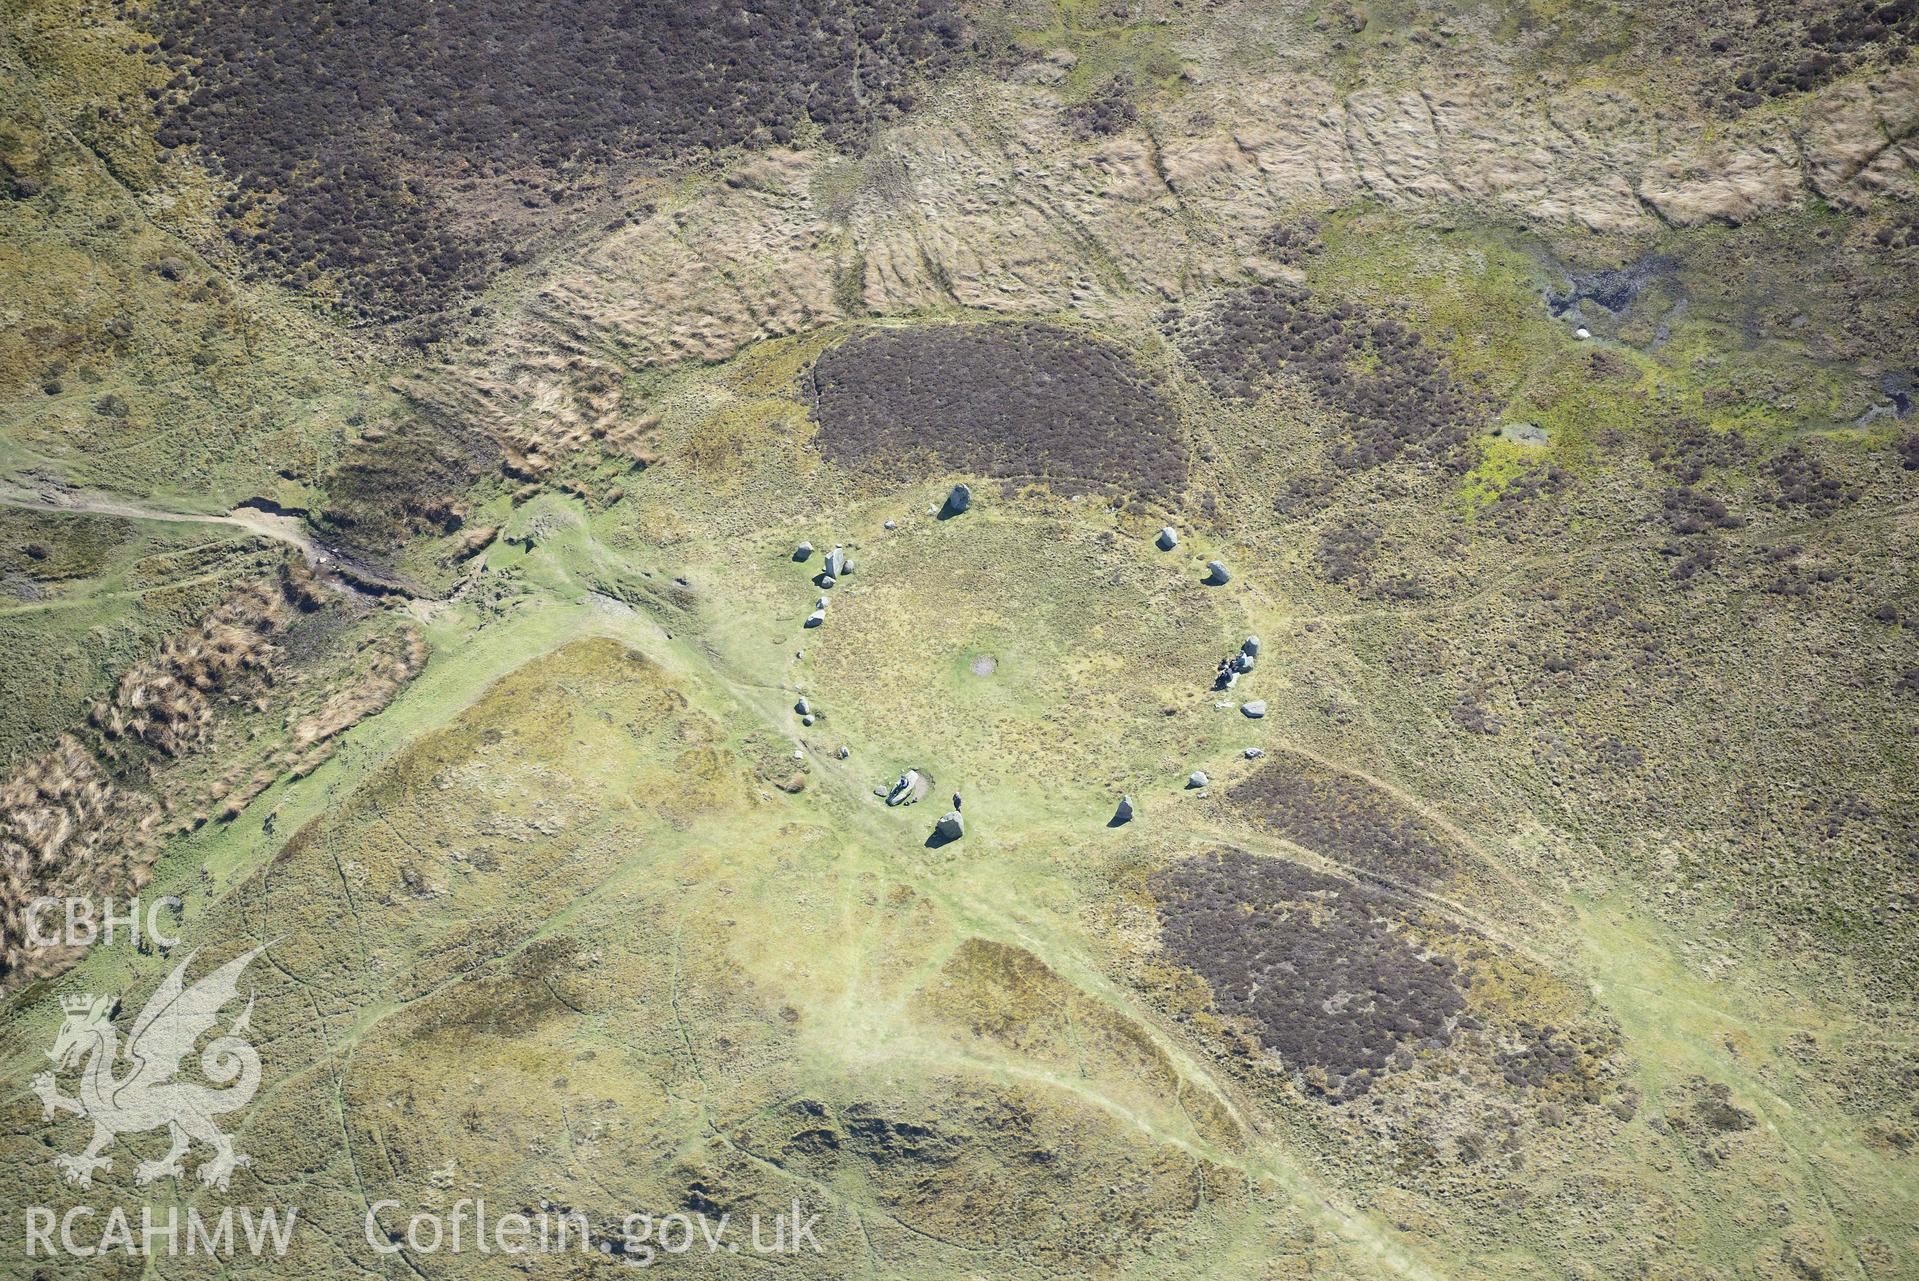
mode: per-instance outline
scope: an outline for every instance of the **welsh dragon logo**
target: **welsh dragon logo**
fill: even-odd
[[[241,972],[265,948],[254,948],[187,987],[184,976],[196,953],[190,953],[158,988],[135,1019],[124,1046],[125,1074],[114,1075],[123,1048],[111,1020],[117,1006],[113,998],[84,995],[61,998],[65,1018],[49,1056],[61,1072],[83,1063],[75,1099],[59,1094],[55,1072],[41,1072],[32,1083],[48,1120],[65,1111],[92,1120],[96,1131],[84,1151],[54,1157],[69,1183],[88,1188],[95,1170],[111,1170],[112,1158],[102,1154],[117,1136],[166,1127],[172,1140],[169,1150],[159,1159],[139,1162],[133,1174],[136,1186],[183,1174],[181,1160],[196,1140],[214,1151],[196,1170],[200,1182],[226,1190],[234,1169],[249,1164],[214,1119],[242,1108],[254,1097],[261,1080],[260,1056],[244,1037],[252,1009],[252,999],[222,1034],[211,1041],[199,1056],[201,1071],[219,1088],[174,1078],[197,1041],[217,1024],[221,1010],[236,997]]]

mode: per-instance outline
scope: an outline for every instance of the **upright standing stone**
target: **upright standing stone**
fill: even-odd
[[[1159,532],[1156,539],[1156,546],[1163,551],[1170,551],[1177,547],[1179,540],[1176,531],[1170,526],[1165,526]]]

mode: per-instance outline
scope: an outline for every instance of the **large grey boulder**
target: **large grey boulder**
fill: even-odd
[[[947,812],[935,825],[935,835],[943,841],[957,840],[964,835],[964,823],[960,813],[956,810]]]
[[[1163,551],[1170,551],[1177,547],[1179,540],[1177,533],[1170,525],[1160,530],[1155,541],[1158,548]]]
[[[803,626],[810,629],[822,626],[826,619],[825,610],[816,610],[807,617]]]
[[[827,577],[837,579],[845,574],[846,560],[843,548],[836,544],[827,555],[824,562],[824,572]]]
[[[1219,586],[1230,582],[1231,574],[1221,561],[1215,560],[1208,562],[1206,578],[1203,580],[1209,585]]]
[[[814,549],[810,542],[803,541],[794,549],[793,560],[800,562],[804,562],[812,556]]]
[[[1118,806],[1112,820],[1113,825],[1120,825],[1131,821],[1135,813],[1135,805],[1133,799],[1130,795],[1123,795],[1119,802]]]
[[[1265,754],[1263,749],[1255,746],[1244,749],[1243,756],[1247,759],[1257,759],[1263,757]]]
[[[919,799],[920,789],[920,776],[916,770],[910,769],[901,775],[886,796],[886,804],[891,807],[914,803]]]
[[[804,716],[812,714],[812,710],[808,699],[802,696],[795,702],[794,709],[799,715]]]
[[[1263,700],[1252,700],[1242,705],[1240,710],[1246,717],[1256,719],[1265,717],[1267,710],[1267,703]]]
[[[1242,654],[1249,658],[1257,657],[1261,649],[1260,639],[1256,636],[1249,636],[1243,643],[1241,649]]]
[[[1204,771],[1196,770],[1190,774],[1187,783],[1188,789],[1198,789],[1207,787],[1210,782],[1209,776]]]
[[[944,517],[958,516],[969,510],[972,500],[970,488],[962,482],[954,486],[950,492],[940,513]]]

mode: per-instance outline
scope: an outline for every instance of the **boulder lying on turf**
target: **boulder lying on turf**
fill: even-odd
[[[894,807],[905,804],[912,804],[919,800],[925,790],[920,773],[916,770],[910,769],[901,775],[886,796],[886,804]]]

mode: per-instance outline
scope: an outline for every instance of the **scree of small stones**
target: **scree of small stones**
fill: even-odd
[[[1030,322],[996,322],[875,331],[851,339],[824,352],[808,374],[806,391],[820,425],[819,446],[828,460],[903,475],[918,454],[949,469],[1001,478],[1042,479],[1064,490],[1111,485],[1148,498],[1168,498],[1184,488],[1189,473],[1186,448],[1170,405],[1117,347],[1061,328]]]
[[[1424,948],[1384,896],[1363,886],[1278,860],[1234,850],[1194,856],[1151,877],[1163,944],[1173,958],[1205,979],[1219,1012],[1244,1021],[1262,1045],[1314,1089],[1338,1100],[1365,1094],[1400,1048],[1445,1048],[1467,1003],[1455,980],[1457,963]]]

